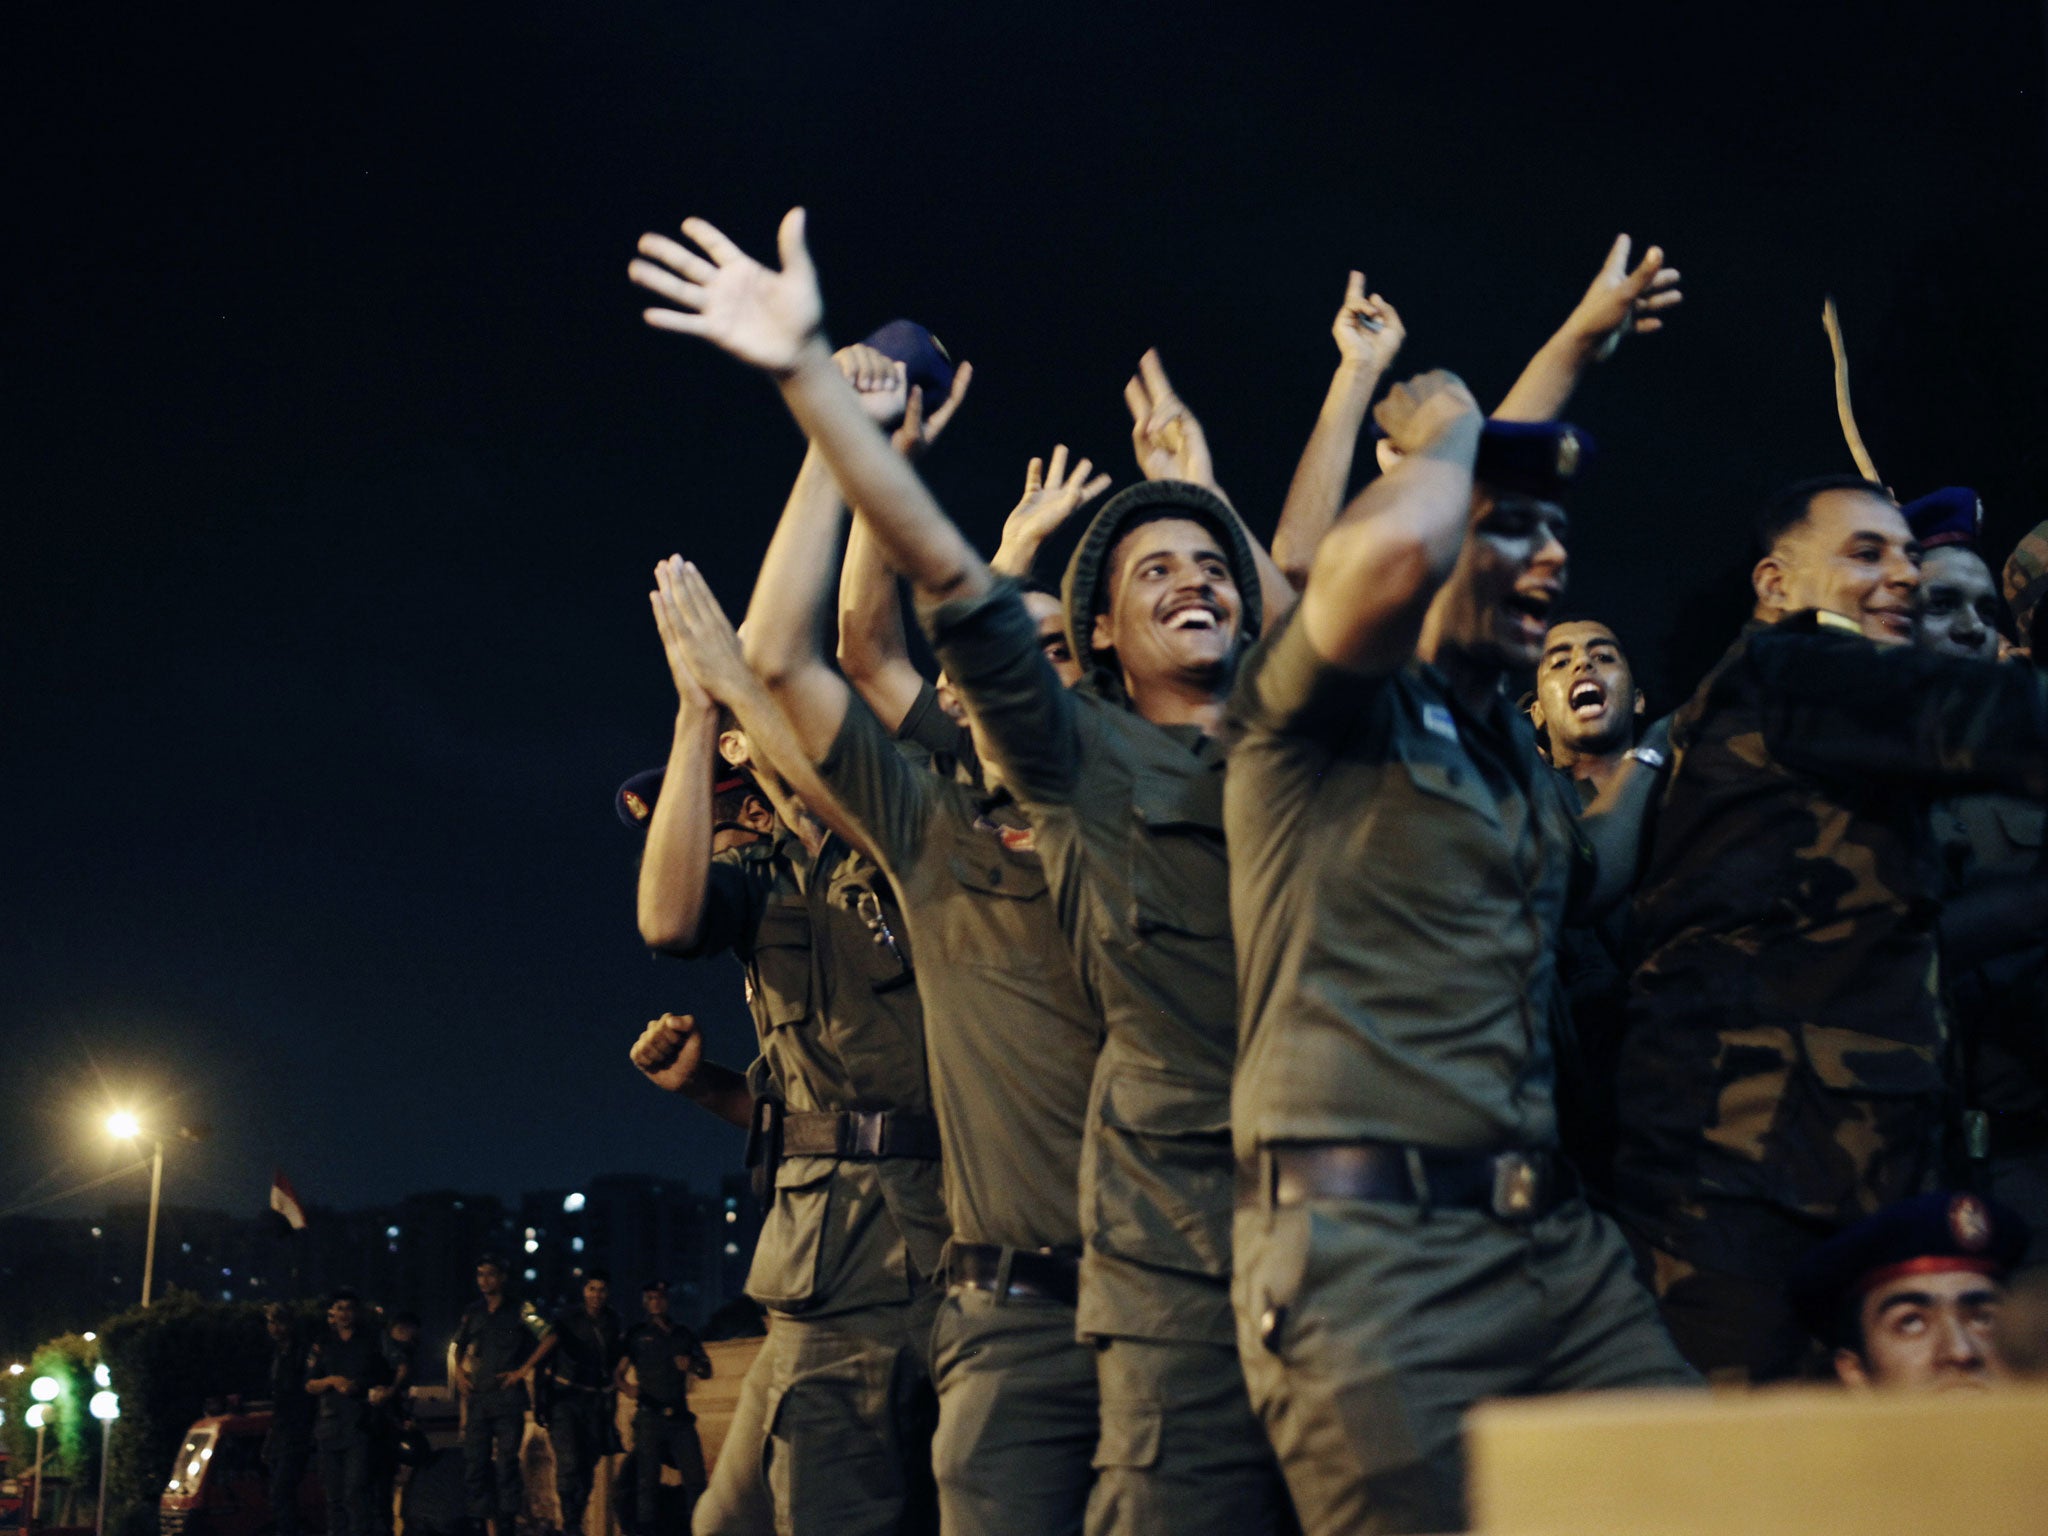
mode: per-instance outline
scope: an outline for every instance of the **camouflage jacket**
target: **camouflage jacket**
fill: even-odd
[[[1936,1176],[1953,1075],[1940,989],[1936,928],[1944,882],[1928,814],[1933,796],[1972,788],[2048,796],[2048,682],[2030,668],[1951,660],[1909,647],[1879,647],[1828,617],[1804,612],[1770,626],[1751,624],[1672,721],[1672,764],[1631,918],[1636,962],[1618,1068],[1620,1143],[1615,1180],[1622,1209],[1659,1247],[1714,1268],[1768,1278],[1788,1255],[1757,1252],[1756,1229],[1823,1233],[1923,1187]]]

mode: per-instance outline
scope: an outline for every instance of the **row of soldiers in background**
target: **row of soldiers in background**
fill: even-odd
[[[462,1403],[462,1446],[469,1515],[490,1536],[510,1536],[524,1507],[521,1455],[530,1403],[536,1396],[552,1449],[563,1531],[582,1532],[589,1499],[608,1458],[624,1450],[616,1425],[617,1397],[633,1401],[632,1506],[620,1523],[634,1536],[658,1536],[665,1530],[662,1467],[675,1467],[682,1481],[681,1529],[707,1480],[687,1383],[712,1375],[712,1363],[693,1331],[669,1317],[668,1282],[653,1278],[642,1288],[643,1321],[628,1329],[609,1303],[609,1273],[592,1268],[581,1287],[581,1303],[556,1315],[538,1335],[506,1288],[506,1265],[488,1255],[477,1265],[478,1300],[463,1313],[451,1352],[451,1385]],[[343,1289],[329,1299],[326,1326],[308,1347],[283,1305],[268,1308],[274,1417],[265,1455],[278,1536],[298,1536],[297,1492],[310,1457],[317,1449],[329,1536],[390,1536],[401,1468],[419,1464],[423,1443],[408,1410],[408,1394],[418,1379],[419,1321],[409,1313],[396,1314],[381,1332],[363,1327],[358,1295]]]
[[[380,1327],[365,1315],[358,1293],[344,1288],[329,1296],[325,1325],[310,1341],[302,1336],[288,1307],[273,1302],[264,1311],[272,1347],[269,1384],[273,1410],[272,1426],[264,1448],[270,1500],[279,1536],[299,1536],[298,1494],[308,1463],[317,1454],[318,1478],[326,1500],[328,1536],[389,1536],[407,1435],[416,1429],[409,1419],[409,1395],[418,1378],[419,1319],[410,1313],[397,1313]]]
[[[1679,300],[1659,250],[1631,268],[1627,238],[1490,418],[1443,372],[1396,384],[1375,410],[1382,473],[1346,505],[1355,446],[1403,329],[1356,273],[1334,327],[1341,358],[1267,553],[1220,489],[1202,430],[1149,352],[1126,390],[1144,482],[1111,498],[1082,536],[1058,594],[1031,579],[1037,546],[1108,482],[1061,449],[1032,466],[995,558],[983,561],[910,465],[955,412],[971,373],[904,321],[835,356],[798,210],[770,271],[702,220],[639,243],[650,325],[707,339],[772,376],[810,445],[737,634],[693,565],[663,561],[651,600],[680,701],[667,766],[621,788],[620,815],[645,831],[638,923],[656,952],[740,959],[762,1056],[745,1074],[708,1062],[692,1017],[665,1014],[633,1046],[642,1073],[750,1132],[749,1158],[771,1199],[748,1285],[771,1321],[694,1529],[698,1534],[927,1529],[926,1472],[947,1532],[1422,1531],[1462,1523],[1461,1415],[1482,1396],[1779,1376],[1798,1367],[1788,1289],[1808,1265],[1856,1304],[1856,1332],[1827,1328],[1867,1381],[1917,1379],[1885,1365],[1864,1306],[1984,1341],[1992,1310],[1980,1281],[1884,1291],[1899,1222],[1921,1243],[1928,1212],[1894,1205],[1949,1179],[1956,1088],[1935,924],[1945,900],[1927,831],[1932,798],[1981,790],[2048,798],[2048,686],[2029,665],[1968,662],[1917,649],[1921,547],[1882,485],[1813,481],[1772,503],[1754,576],[1755,621],[1595,815],[1543,757],[1503,684],[1539,667],[1573,674],[1542,696],[1554,759],[1571,773],[1569,723],[1608,711],[1619,648],[1553,625],[1565,581],[1566,499],[1593,445],[1556,418],[1587,368]],[[2003,1205],[1938,1193],[1942,1237],[1902,1273],[1998,1279],[2026,1229]],[[1580,1046],[1565,997],[1603,957],[1621,1027]],[[896,578],[907,580],[943,677],[919,676],[901,632]],[[1560,1079],[1584,1102],[1563,1129],[1594,1157],[1585,1180],[1560,1148]],[[818,643],[838,577],[838,666]],[[1996,1367],[1979,1364],[1917,1377],[1984,1381]]]

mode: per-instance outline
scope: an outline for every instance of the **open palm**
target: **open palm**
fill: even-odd
[[[637,243],[642,258],[629,263],[630,280],[678,307],[645,309],[642,316],[649,325],[708,340],[744,362],[774,372],[788,371],[820,330],[824,312],[816,276],[805,242],[805,214],[799,207],[786,214],[777,233],[782,270],[773,271],[752,258],[713,225],[699,218],[686,219],[680,228],[703,254],[665,236],[647,233]]]

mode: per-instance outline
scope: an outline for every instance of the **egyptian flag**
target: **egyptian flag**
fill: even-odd
[[[281,1220],[289,1231],[303,1231],[307,1223],[299,1200],[289,1181],[281,1170],[275,1170],[269,1200],[270,1208]]]

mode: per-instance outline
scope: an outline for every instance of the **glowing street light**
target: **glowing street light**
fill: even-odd
[[[54,1401],[60,1394],[60,1385],[55,1378],[48,1376],[39,1376],[31,1384],[31,1396],[37,1403],[48,1403]]]
[[[109,1115],[107,1122],[107,1132],[116,1140],[135,1140],[142,1134],[139,1119],[134,1114],[124,1111],[118,1111]]]
[[[96,1365],[94,1369],[94,1381],[99,1388],[106,1389],[111,1388],[111,1381],[109,1367],[103,1362]]]
[[[104,1536],[104,1520],[106,1496],[106,1473],[111,1425],[119,1416],[118,1396],[110,1390],[103,1390],[94,1394],[89,1403],[89,1413],[102,1424],[102,1454],[100,1459],[98,1501],[95,1528],[96,1536]]]

